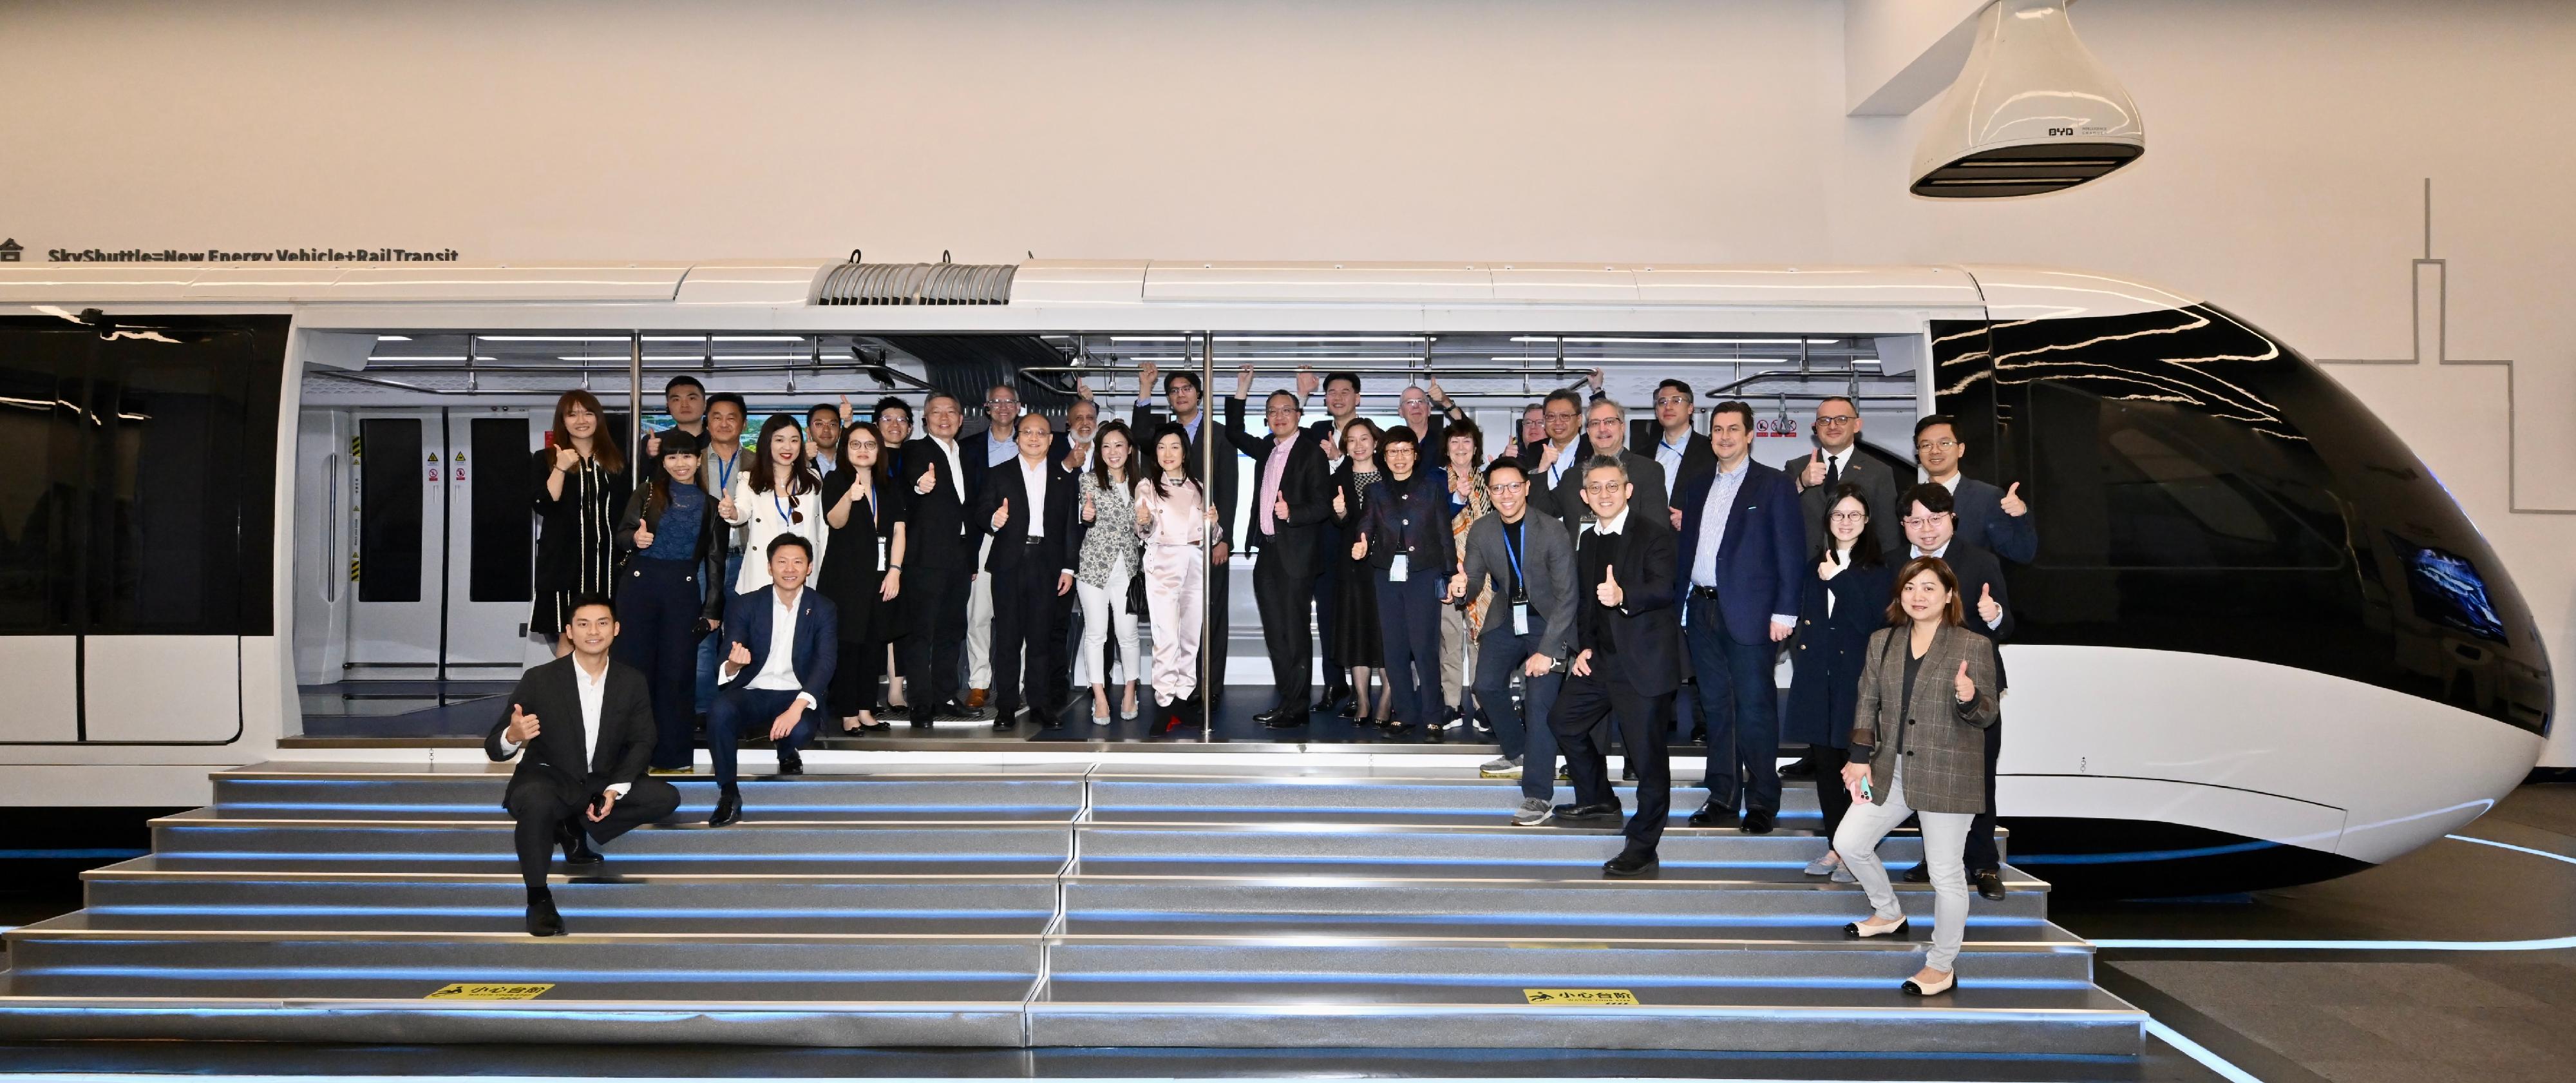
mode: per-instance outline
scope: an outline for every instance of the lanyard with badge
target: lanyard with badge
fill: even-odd
[[[876,570],[883,571],[889,567],[889,545],[890,539],[884,530],[884,524],[879,522],[876,513],[876,499],[872,491],[867,495],[861,498],[862,510],[867,516],[875,537],[876,553]]]
[[[1400,546],[1409,543],[1412,502],[1410,498],[1416,490],[1409,486],[1404,493],[1397,496],[1397,507],[1405,511],[1402,517],[1398,542]],[[1400,549],[1392,558],[1388,578],[1391,583],[1408,581],[1408,555]]]
[[[1520,545],[1513,541],[1522,528],[1520,524],[1502,524],[1503,541],[1513,573],[1511,601],[1513,628],[1513,635],[1529,635],[1529,598],[1524,577]]]

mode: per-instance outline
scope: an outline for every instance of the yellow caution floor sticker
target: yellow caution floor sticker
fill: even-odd
[[[1572,1005],[1637,1006],[1639,1002],[1630,990],[1622,989],[1524,989],[1527,1003],[1534,1005]]]
[[[451,983],[427,995],[426,999],[482,1000],[531,1000],[554,987],[550,984]]]

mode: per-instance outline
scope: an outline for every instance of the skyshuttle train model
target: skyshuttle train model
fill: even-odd
[[[207,804],[209,770],[281,757],[449,760],[480,752],[384,740],[317,749],[304,721],[311,689],[383,682],[506,682],[546,650],[527,636],[528,463],[558,392],[587,386],[608,405],[621,438],[659,410],[663,382],[681,372],[751,399],[753,415],[936,388],[968,395],[1015,375],[1030,405],[1060,416],[1079,377],[1123,418],[1143,365],[1202,372],[1219,394],[1251,363],[1265,392],[1301,365],[1366,373],[1372,401],[1433,375],[1494,434],[1510,433],[1522,406],[1599,368],[1637,417],[1664,376],[1777,415],[1754,452],[1775,465],[1808,456],[1800,412],[1829,394],[1856,398],[1870,447],[1912,478],[1910,423],[1926,412],[1956,415],[1969,475],[2022,488],[2041,542],[2034,561],[2006,569],[2014,613],[1998,803],[2012,862],[2067,890],[2172,894],[2255,889],[2339,876],[2407,853],[2479,816],[2530,772],[2553,715],[2551,673],[2534,619],[2498,558],[2432,472],[2360,402],[2290,346],[2213,304],[2108,275],[2009,267],[1812,268],[1052,261],[981,267],[785,260],[612,266],[0,267],[0,545],[0,802],[85,816]]]

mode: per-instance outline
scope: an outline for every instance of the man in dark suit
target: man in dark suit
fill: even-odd
[[[1692,387],[1679,379],[1665,379],[1658,384],[1654,395],[1654,417],[1631,423],[1630,449],[1654,460],[1661,469],[1667,493],[1677,492],[1683,478],[1713,467],[1713,456],[1705,439],[1694,430],[1695,408]]]
[[[905,463],[901,483],[911,487],[900,618],[910,621],[911,634],[897,640],[906,679],[911,727],[918,732],[932,730],[938,713],[966,714],[970,711],[960,700],[960,650],[966,642],[971,580],[977,573],[977,548],[983,533],[970,522],[975,490],[968,479],[982,477],[981,468],[970,472],[967,465],[980,459],[980,450],[962,445],[956,437],[964,414],[957,398],[944,392],[934,392],[923,401],[924,436],[905,443]]]
[[[606,598],[588,596],[574,601],[564,634],[571,653],[528,670],[512,690],[509,712],[486,733],[485,752],[496,763],[527,752],[512,774],[502,803],[515,820],[515,844],[527,893],[527,928],[532,936],[562,935],[564,927],[547,885],[553,847],[562,844],[568,867],[596,869],[603,861],[590,842],[608,843],[632,828],[670,816],[680,801],[675,787],[646,773],[656,735],[645,676],[609,659],[616,628],[613,608]]]
[[[736,775],[737,741],[743,728],[761,725],[776,748],[781,776],[804,773],[798,749],[813,736],[838,658],[837,613],[831,599],[803,587],[811,569],[812,543],[792,532],[772,538],[767,553],[772,586],[734,595],[727,605],[722,626],[727,655],[719,671],[723,682],[707,724],[708,742],[720,795],[709,825],[722,826],[740,819],[741,801]]]
[[[1223,538],[1212,547],[1206,589],[1206,609],[1211,623],[1200,646],[1213,678],[1203,695],[1206,706],[1213,707],[1221,699],[1225,685],[1230,629],[1231,539],[1241,538],[1238,519],[1239,460],[1230,442],[1218,437],[1216,427],[1206,424],[1205,397],[1197,374],[1181,369],[1161,375],[1155,363],[1147,362],[1139,367],[1139,390],[1130,421],[1141,455],[1150,461],[1155,431],[1166,419],[1181,424],[1190,437],[1193,462],[1205,462],[1213,451],[1206,491],[1219,512]],[[1172,411],[1168,417],[1153,410],[1150,394],[1159,375],[1162,392]]]
[[[1625,465],[1635,497],[1628,503],[1646,512],[1666,519],[1666,528],[1671,529],[1669,499],[1661,468],[1651,458],[1626,450],[1627,418],[1625,407],[1611,399],[1599,399],[1589,405],[1584,426],[1585,459],[1579,468],[1587,468],[1591,457],[1617,458]],[[1541,509],[1572,525],[1578,524],[1587,509],[1588,494],[1578,482],[1556,485],[1547,495]]]
[[[1858,447],[1863,424],[1853,400],[1837,396],[1821,400],[1815,411],[1813,433],[1817,447],[1805,462],[1793,464],[1805,530],[1805,549],[1810,553],[1820,552],[1826,536],[1824,518],[1841,484],[1852,484],[1862,491],[1872,530],[1884,554],[1899,551],[1904,539],[1898,523],[1903,511],[1897,507],[1898,484],[1893,470]]]
[[[1667,739],[1682,660],[1674,604],[1678,543],[1660,508],[1633,503],[1634,481],[1622,459],[1599,455],[1583,464],[1581,486],[1596,520],[1581,530],[1574,550],[1578,589],[1574,656],[1548,721],[1564,753],[1575,791],[1575,803],[1554,809],[1559,824],[1578,825],[1616,822],[1621,811],[1607,774],[1606,756],[1593,731],[1606,718],[1614,721],[1637,776],[1638,808],[1624,825],[1625,847],[1603,866],[1606,877],[1643,877],[1658,868],[1657,847],[1670,810],[1670,776]]]
[[[1530,474],[1530,506],[1562,522],[1572,542],[1585,515],[1580,495],[1582,482],[1579,466],[1584,456],[1584,397],[1569,388],[1550,392],[1541,403],[1544,440],[1522,444],[1519,461]]]
[[[1330,712],[1352,694],[1349,684],[1349,665],[1339,657],[1334,638],[1328,631],[1335,627],[1346,561],[1327,559],[1320,562],[1313,592],[1318,629],[1326,630],[1321,640],[1325,690],[1312,708],[1316,713]],[[1301,399],[1311,399],[1321,390],[1326,416],[1308,426],[1326,452],[1328,463],[1337,464],[1342,455],[1339,442],[1342,429],[1357,416],[1362,387],[1361,377],[1353,371],[1334,371],[1317,378],[1309,366],[1300,366],[1296,380]],[[1328,554],[1347,550],[1349,540],[1341,526],[1329,518],[1319,528],[1319,547]]]
[[[1310,617],[1313,580],[1325,555],[1320,547],[1320,525],[1331,517],[1332,484],[1325,454],[1315,436],[1301,427],[1301,405],[1293,391],[1274,391],[1265,403],[1269,435],[1256,437],[1243,427],[1242,414],[1254,373],[1248,364],[1239,373],[1236,391],[1228,400],[1226,437],[1237,451],[1254,460],[1255,490],[1246,536],[1257,546],[1254,589],[1278,699],[1272,709],[1254,717],[1265,726],[1301,725],[1307,713],[1313,650]]]
[[[1968,447],[1958,439],[1956,421],[1948,415],[1933,414],[1918,420],[1915,430],[1916,451],[1927,480],[1950,490],[1954,497],[1957,536],[2010,562],[2025,564],[2035,559],[2039,541],[2027,507],[2018,491],[2018,482],[2003,490],[1987,482],[1963,476],[1960,469]]]
[[[1082,530],[1076,476],[1051,457],[1053,433],[1045,416],[1030,413],[1018,419],[1018,456],[988,473],[974,522],[993,538],[984,571],[992,581],[993,627],[994,730],[1012,730],[1024,705],[1045,728],[1057,725],[1068,702],[1064,661],[1064,633]]]
[[[1990,638],[1999,647],[2010,638],[2014,625],[2001,564],[1994,555],[1956,534],[1955,498],[1950,490],[1935,482],[1923,482],[1906,491],[1904,524],[1912,557],[1933,556],[1948,563],[1956,577],[1963,606],[1963,625]],[[2001,715],[1984,732],[1986,809],[1972,824],[1964,850],[1964,864],[1980,894],[1991,901],[2005,898],[1999,850],[1995,842],[1996,771],[2000,750]],[[1905,875],[1908,882],[1928,882],[1928,870],[1920,864]],[[1997,680],[2008,686],[2008,675],[1998,649]]]
[[[1710,792],[1706,804],[1691,817],[1692,826],[1727,826],[1739,823],[1747,835],[1770,832],[1779,808],[1777,688],[1774,673],[1779,644],[1795,629],[1805,552],[1798,497],[1788,476],[1751,458],[1754,412],[1746,402],[1727,401],[1712,410],[1710,440],[1715,468],[1689,476],[1677,498],[1683,566],[1676,589],[1687,597],[1684,619],[1707,755],[1704,782]]]

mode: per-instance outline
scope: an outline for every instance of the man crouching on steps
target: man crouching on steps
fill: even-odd
[[[635,827],[670,816],[680,802],[674,786],[646,774],[656,734],[645,675],[608,657],[617,627],[611,602],[591,595],[575,600],[565,631],[572,653],[527,670],[510,695],[508,713],[488,732],[484,746],[492,761],[506,761],[526,750],[506,789],[503,804],[516,821],[515,844],[528,896],[527,929],[534,936],[560,936],[566,931],[547,884],[553,848],[561,843],[568,868],[593,872],[605,862],[590,843],[607,843]]]

